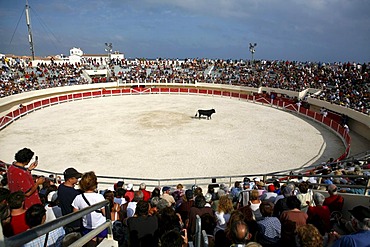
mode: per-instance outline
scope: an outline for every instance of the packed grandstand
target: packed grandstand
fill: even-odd
[[[109,65],[112,74],[110,78],[111,81],[121,80],[125,82],[144,83],[155,82],[162,83],[183,83],[187,84],[204,83],[236,85],[258,88],[263,87],[277,88],[300,92],[308,88],[318,89],[317,93],[309,95],[316,98],[356,110],[365,114],[370,114],[369,91],[369,79],[370,65],[353,63],[321,63],[286,61],[249,61],[194,59],[175,60],[161,59],[152,60],[140,59],[127,60],[111,59]],[[41,62],[34,68],[28,59],[3,57],[1,61],[0,97],[5,97],[11,95],[34,90],[78,84],[86,84],[90,81],[82,74],[83,70],[94,70],[106,68],[105,59],[83,59],[80,63],[70,64],[66,62],[58,63],[53,60]],[[106,82],[106,76],[92,78],[91,83]]]
[[[309,170],[298,173],[263,176],[246,176],[242,179],[226,183],[214,181],[204,188],[196,185],[185,187],[181,184],[167,184],[150,189],[141,181],[134,184],[119,180],[114,182],[111,189],[97,192],[99,178],[92,172],[82,174],[72,167],[58,175],[42,176],[31,176],[31,171],[37,167],[37,161],[31,162],[35,155],[30,149],[20,149],[15,156],[15,162],[8,168],[7,164],[2,164],[1,197],[1,216],[5,242],[13,246],[28,244],[27,246],[44,245],[67,246],[72,243],[104,244],[104,240],[113,236],[119,246],[240,246],[310,246],[369,246],[370,236],[370,212],[368,198],[370,160],[368,152],[352,158],[339,160],[332,159]],[[205,83],[252,87],[268,87],[300,92],[310,88],[317,89],[315,93],[307,95],[366,114],[370,114],[369,93],[369,64],[341,63],[332,64],[284,61],[244,61],[199,59],[171,60],[164,59],[148,60],[143,59],[127,60],[111,59],[109,66],[111,73],[108,81],[120,81],[124,83],[175,83],[188,84]],[[109,78],[104,76],[88,78],[83,70],[106,69],[105,61],[98,59],[88,59],[76,64],[49,62],[40,63],[34,68],[28,59],[4,57],[1,62],[0,96],[4,97],[42,89],[92,83],[105,83]],[[66,220],[65,215],[71,216],[86,208],[92,209],[83,216],[81,221]],[[20,184],[22,179],[15,172],[20,172],[31,181],[32,192]],[[105,222],[107,217],[109,221],[108,229],[88,235]],[[98,212],[91,205],[105,200],[107,206]],[[339,124],[346,126],[346,117],[342,115]],[[57,222],[63,225],[52,224],[41,226],[46,222]],[[21,222],[14,220],[19,216],[23,217]],[[348,245],[355,240],[358,245]]]

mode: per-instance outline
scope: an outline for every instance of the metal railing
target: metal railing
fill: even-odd
[[[112,228],[112,224],[110,218],[110,210],[108,206],[109,202],[110,201],[106,200],[90,206],[76,212],[66,215],[44,224],[28,230],[15,236],[9,238],[5,238],[3,243],[0,242],[0,246],[10,246],[15,247],[22,246],[30,241],[60,227],[62,227],[88,214],[105,206],[107,221],[103,224],[78,240],[72,246],[78,247],[90,241],[92,238],[105,229],[108,228],[108,238],[113,238]]]
[[[194,185],[201,187],[206,187],[210,184],[215,183],[220,184],[222,183],[231,187],[233,186],[235,181],[243,181],[243,177],[259,177],[264,181],[268,181],[272,179],[278,179],[283,182],[289,182],[293,179],[301,177],[309,178],[310,177],[324,178],[328,177],[335,178],[348,178],[352,179],[357,178],[361,178],[368,179],[369,177],[370,171],[361,176],[357,175],[319,175],[321,174],[310,175],[310,171],[316,171],[322,169],[322,165],[313,165],[308,167],[291,169],[268,173],[263,173],[245,174],[241,173],[237,175],[219,176],[188,177],[170,178],[158,178],[111,176],[105,176],[97,175],[99,183],[99,189],[102,190],[109,188],[119,181],[124,181],[125,184],[131,183],[135,186],[139,186],[143,182],[145,182],[148,189],[152,189],[156,187],[168,186],[173,187],[180,183],[186,187],[184,188],[190,188]],[[363,162],[370,158],[370,150],[352,156],[342,160],[326,164],[328,166],[338,166],[347,163],[352,163],[355,161]],[[63,177],[63,173],[52,171],[37,169],[37,168],[33,170],[33,174],[48,176],[52,174],[55,178],[58,176]],[[364,195],[368,195],[370,184],[366,187],[359,185],[347,185],[343,184],[338,186],[349,188],[365,188],[365,192]],[[324,184],[318,183],[312,185],[323,186],[327,186]],[[5,170],[10,165],[6,164]]]

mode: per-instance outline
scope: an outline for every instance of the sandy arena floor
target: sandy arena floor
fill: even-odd
[[[344,151],[343,145],[338,137],[317,123],[280,110],[233,99],[207,96],[169,95],[135,95],[98,98],[72,102],[41,109],[15,122],[0,132],[0,159],[6,162],[12,162],[17,151],[24,147],[30,147],[39,157],[39,169],[61,172],[68,167],[74,167],[83,172],[93,170],[99,175],[147,178],[171,178],[249,174],[254,174],[284,170],[326,161],[331,157],[339,157]],[[212,120],[194,118],[197,109],[210,109],[215,108],[217,113],[212,116]]]

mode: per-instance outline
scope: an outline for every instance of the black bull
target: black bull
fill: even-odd
[[[199,117],[200,119],[202,115],[203,115],[207,117],[207,119],[211,119],[211,115],[214,113],[216,113],[215,109],[212,109],[208,110],[198,110],[196,114],[195,115],[196,118],[199,113]]]

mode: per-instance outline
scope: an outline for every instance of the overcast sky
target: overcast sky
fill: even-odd
[[[250,59],[249,42],[257,43],[254,59],[313,61],[332,62],[339,61],[370,62],[370,0],[62,0],[29,0],[32,27],[36,56],[68,54],[71,47],[79,47],[87,54],[104,54],[105,42],[112,42],[113,50],[123,52],[127,58],[143,57],[148,58],[197,58]],[[24,9],[26,0],[0,0],[0,53],[22,55],[30,55]]]

